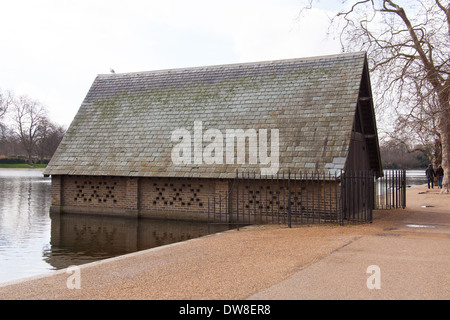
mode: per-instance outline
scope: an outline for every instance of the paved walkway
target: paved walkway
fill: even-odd
[[[442,299],[446,300],[450,299],[450,225],[449,216],[441,213],[431,213],[422,212],[408,216],[404,221],[399,221],[395,229],[390,229],[374,235],[364,236],[331,254],[325,258],[295,273],[288,278],[268,288],[250,296],[249,299],[267,299],[288,300],[311,299]]]
[[[63,270],[47,275],[0,286],[0,299],[134,299],[195,300],[218,299],[228,300],[239,299],[291,299],[450,299],[450,194],[441,194],[436,190],[429,191],[422,186],[407,191],[408,210],[376,211],[374,223],[360,226],[310,226],[291,228],[276,226],[254,227],[228,232],[93,263],[81,267],[81,289],[68,289],[70,274]]]
[[[286,279],[249,297],[249,299],[403,299],[450,299],[450,194],[440,194],[440,189],[427,189],[424,185],[407,190],[407,209],[398,217],[393,211],[391,226],[387,225],[375,233],[362,236],[348,245],[343,247],[321,260],[295,273]]]

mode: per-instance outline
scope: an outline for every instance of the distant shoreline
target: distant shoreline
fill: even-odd
[[[31,166],[27,164],[0,164],[0,168],[4,168],[21,169],[42,169],[46,168],[47,164],[36,164],[33,166]]]

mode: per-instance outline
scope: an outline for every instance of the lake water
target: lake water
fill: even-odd
[[[98,217],[82,215],[49,215],[51,191],[51,179],[43,177],[41,169],[0,169],[0,283],[49,272],[53,270],[62,269],[72,265],[78,265],[159,246],[200,237],[205,235],[230,229],[228,225],[209,225],[205,223],[198,223],[144,219],[133,219],[109,217]]]
[[[408,186],[412,186],[425,184],[427,183],[427,179],[425,175],[425,169],[421,170],[407,170],[406,173],[406,185]]]

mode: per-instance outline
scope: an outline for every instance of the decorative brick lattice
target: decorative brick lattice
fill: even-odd
[[[204,199],[202,199],[202,194],[204,185],[200,183],[183,183],[177,182],[167,183],[162,182],[158,183],[156,181],[153,185],[153,192],[154,196],[153,205],[158,207],[165,206],[169,207],[174,206],[198,207],[204,207]]]
[[[77,176],[68,178],[64,179],[63,202],[64,205],[114,207],[119,207],[124,205],[126,187],[124,178],[114,177],[102,177]]]

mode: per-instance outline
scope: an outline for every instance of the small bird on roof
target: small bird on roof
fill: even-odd
[[[115,73],[114,69],[110,68],[110,72],[114,74]]]

